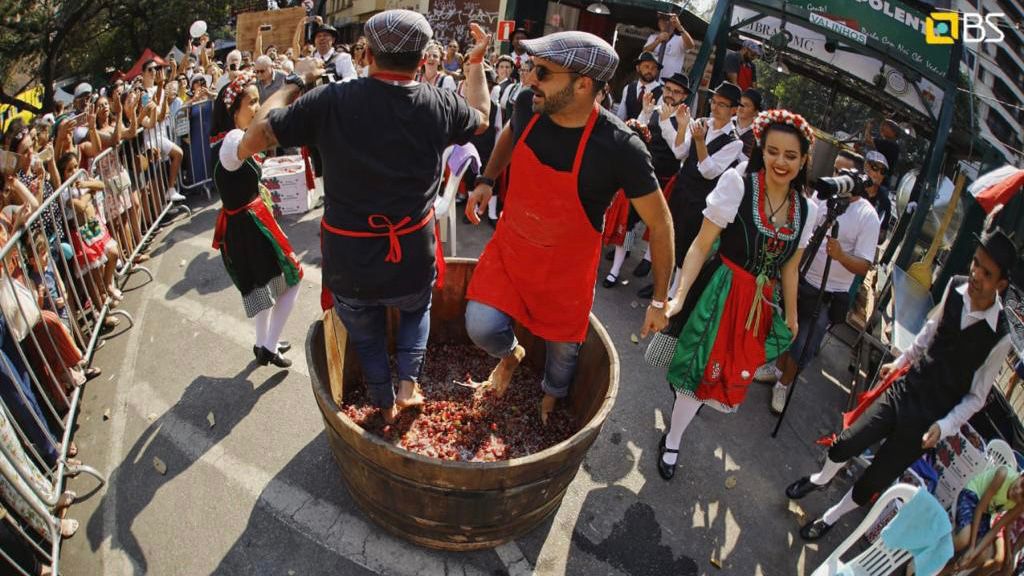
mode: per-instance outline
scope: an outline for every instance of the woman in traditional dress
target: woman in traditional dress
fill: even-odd
[[[259,364],[287,367],[292,363],[282,355],[291,347],[279,338],[299,293],[298,286],[304,272],[287,238],[273,217],[269,193],[261,185],[261,163],[254,157],[239,158],[238,148],[246,130],[259,110],[260,104],[255,78],[248,72],[242,72],[220,91],[214,105],[211,142],[214,161],[213,178],[222,200],[222,208],[218,217],[213,246],[220,251],[226,268],[233,282],[241,293],[247,317],[256,319],[256,342],[253,351]]]
[[[811,234],[814,206],[803,197],[810,148],[814,135],[804,118],[785,110],[771,110],[761,113],[753,124],[757,143],[749,163],[726,171],[709,195],[700,232],[685,256],[680,284],[669,315],[675,315],[668,329],[679,337],[667,376],[676,397],[669,429],[659,443],[658,471],[666,481],[673,477],[682,435],[702,404],[724,412],[735,412],[744,399],[756,368],[786,350],[797,331],[797,293],[799,260]],[[716,241],[720,244],[710,260],[706,260]]]

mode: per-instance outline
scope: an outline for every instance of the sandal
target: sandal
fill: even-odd
[[[110,316],[105,316],[103,323],[103,329],[111,329],[116,328],[120,324],[120,320],[118,318]]]
[[[61,495],[54,506],[54,512],[58,513],[67,508],[74,503],[77,498],[77,494],[71,490],[66,490]]]
[[[140,253],[134,258],[134,262],[135,264],[139,264],[147,261],[150,260],[150,256],[146,254],[142,254]]]
[[[98,367],[92,366],[84,369],[84,374],[87,382],[98,377],[102,374],[102,369]]]

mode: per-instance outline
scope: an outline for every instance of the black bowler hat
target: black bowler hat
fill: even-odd
[[[644,62],[652,62],[657,64],[659,71],[663,66],[654,55],[653,53],[649,52],[642,52],[638,58],[634,61],[634,65],[638,65]]]
[[[750,88],[743,92],[742,96],[750,99],[754,105],[756,110],[759,112],[763,109],[763,98],[760,92],[756,89]]]
[[[714,94],[727,99],[731,102],[733,106],[739,106],[742,95],[742,91],[737,85],[727,81],[723,81],[711,92]]]
[[[672,83],[677,85],[684,89],[688,95],[692,92],[690,88],[688,76],[685,75],[680,72],[675,72],[671,77],[662,77],[663,83]]]
[[[1004,206],[998,204],[990,213],[985,222],[983,234],[974,236],[980,241],[980,246],[993,260],[1000,269],[1004,278],[1009,278],[1018,261],[1019,251],[1017,244],[1010,236],[994,223],[998,214]]]
[[[339,38],[339,34],[336,28],[328,24],[325,24],[318,27],[316,31],[317,34],[323,32],[330,34],[334,37],[335,41]]]

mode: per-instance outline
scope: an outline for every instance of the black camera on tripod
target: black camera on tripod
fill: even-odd
[[[872,184],[870,177],[866,174],[857,170],[849,169],[844,169],[836,176],[818,178],[813,187],[817,194],[818,198],[827,202],[829,212],[837,215],[842,213],[856,195],[862,197],[866,195],[866,188]]]

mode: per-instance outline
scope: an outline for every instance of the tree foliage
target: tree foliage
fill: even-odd
[[[183,49],[188,39],[188,28],[195,19],[207,20],[211,31],[224,25],[232,15],[234,2],[230,0],[2,0],[0,7],[0,103],[15,103],[13,97],[29,86],[40,84],[45,88],[43,109],[52,105],[56,80],[73,76],[106,81],[115,69],[125,70],[147,47],[159,54],[166,54],[173,45]]]

